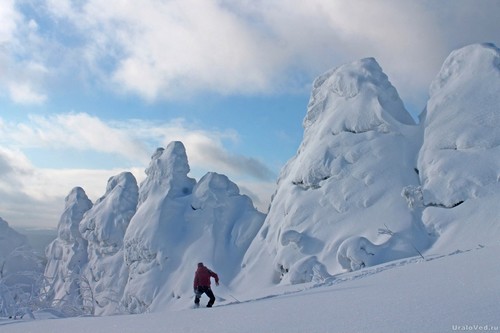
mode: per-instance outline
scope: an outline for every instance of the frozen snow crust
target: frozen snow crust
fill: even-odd
[[[238,186],[223,175],[211,171],[197,181],[188,176],[190,170],[185,149],[181,142],[173,142],[155,152],[146,171],[147,178],[138,186],[131,173],[123,173],[110,179],[104,196],[92,204],[81,187],[73,189],[66,199],[66,206],[59,223],[58,238],[47,248],[46,283],[42,293],[52,306],[68,315],[89,314],[139,313],[169,309],[185,309],[192,305],[192,282],[196,264],[201,261],[220,275],[221,285],[216,289],[217,303],[228,302],[250,295],[268,293],[302,283],[327,284],[353,271],[367,272],[367,267],[396,262],[419,261],[465,249],[480,249],[497,244],[500,237],[500,75],[500,51],[492,44],[476,44],[452,52],[430,87],[430,98],[417,126],[412,119],[391,83],[374,58],[362,59],[329,71],[315,80],[304,122],[304,137],[297,154],[282,168],[268,215],[258,212],[249,197],[240,194]],[[9,246],[2,244],[6,222],[0,220],[0,259],[9,256],[16,241],[23,242],[18,236],[8,237]]]

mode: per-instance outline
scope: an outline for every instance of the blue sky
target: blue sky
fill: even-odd
[[[82,186],[93,201],[103,194],[109,177],[123,171],[132,171],[140,182],[144,177],[144,170],[155,148],[179,139],[185,144],[193,176],[198,179],[209,170],[226,174],[265,212],[281,168],[296,152],[302,138],[302,120],[305,116],[312,80],[329,69],[364,57],[375,57],[398,90],[409,111],[415,118],[425,105],[428,87],[447,55],[454,49],[476,42],[492,42],[500,46],[500,2],[484,0],[398,1],[362,1],[321,0],[301,1],[269,0],[145,0],[141,1],[125,0],[0,0],[0,216],[14,226],[56,227],[64,205],[64,196],[75,186]]]

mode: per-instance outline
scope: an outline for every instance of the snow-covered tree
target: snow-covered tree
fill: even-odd
[[[135,178],[130,172],[124,172],[109,179],[105,194],[97,200],[91,209],[87,211],[79,225],[79,230],[83,237],[88,243],[88,261],[81,279],[80,287],[84,303],[90,310],[91,314],[100,315],[112,314],[119,312],[119,305],[128,277],[128,270],[125,264],[123,248],[123,239],[129,223],[136,210],[138,199],[138,186]]]
[[[47,280],[47,284],[45,288],[47,295],[47,299],[52,302],[54,306],[67,309],[82,307],[83,303],[82,296],[80,290],[80,279],[84,268],[88,261],[87,250],[87,241],[82,236],[79,231],[79,225],[85,213],[92,207],[92,203],[88,198],[84,190],[79,187],[75,187],[68,195],[65,200],[65,208],[58,223],[58,236],[46,249],[47,264],[45,270],[45,276]]]
[[[14,317],[29,314],[39,306],[41,295],[41,290],[43,279],[43,271],[42,258],[38,257],[34,251],[28,243],[27,238],[23,235],[10,228],[6,221],[0,218],[0,316]]]

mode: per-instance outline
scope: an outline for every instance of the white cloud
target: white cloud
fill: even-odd
[[[117,68],[113,71],[111,79],[125,90],[139,93],[147,99],[154,99],[160,96],[176,97],[180,94],[185,95],[193,91],[209,90],[224,94],[239,92],[261,92],[272,88],[269,78],[280,65],[281,61],[276,52],[269,52],[277,47],[246,24],[246,22],[214,0],[186,0],[181,2],[133,1],[124,1],[117,7],[115,3],[99,1],[89,1],[85,8],[85,17],[90,18],[88,27],[98,39],[108,45],[117,45],[124,55],[117,60]],[[100,51],[106,50],[99,46]]]
[[[33,20],[25,20],[24,16],[16,9],[16,0],[3,0],[0,9],[0,90],[5,90],[9,98],[15,103],[24,105],[43,104],[47,99],[47,95],[40,90],[41,83],[48,73],[47,69],[39,60],[39,54],[43,54],[48,45],[44,45],[41,39],[37,36],[38,24]]]
[[[421,1],[404,1],[388,0],[372,1],[314,0],[292,3],[281,0],[186,0],[182,1],[130,0],[111,1],[91,0],[82,1],[54,0],[30,4],[31,9],[48,20],[41,25],[26,13],[19,13],[12,0],[8,0],[0,13],[0,38],[16,46],[8,51],[11,63],[19,65],[32,61],[51,69],[50,79],[69,80],[79,79],[107,85],[107,89],[136,94],[147,100],[187,98],[200,92],[213,92],[221,94],[264,94],[301,89],[316,76],[334,66],[363,57],[375,56],[405,98],[415,98],[425,92],[444,59],[451,50],[468,43],[488,41],[500,44],[497,32],[500,28],[500,4],[496,0],[472,1],[465,0]],[[40,85],[29,81],[34,101],[41,101]],[[45,31],[56,26],[59,32]]]
[[[487,36],[492,36],[499,42],[494,34],[500,27],[498,20],[498,2],[443,1],[437,4],[430,1],[396,1],[392,0],[370,1],[316,0],[292,3],[280,0],[228,1],[204,0],[187,0],[179,2],[160,2],[152,0],[115,2],[92,0],[77,4],[68,0],[51,0],[51,9],[56,15],[72,20],[82,34],[90,36],[84,46],[86,59],[96,71],[102,74],[102,59],[112,60],[114,65],[104,70],[107,81],[126,92],[136,93],[148,100],[160,98],[181,98],[200,91],[210,91],[223,94],[244,93],[272,93],[280,90],[301,87],[304,82],[295,82],[302,72],[308,80],[333,66],[362,57],[375,56],[389,75],[408,97],[413,89],[425,90],[446,56],[461,38],[478,41]],[[463,5],[469,8],[469,16],[464,16]]]
[[[236,178],[250,178],[269,181],[274,179],[275,174],[265,163],[254,158],[230,152],[225,146],[225,142],[236,143],[239,139],[238,135],[234,130],[218,131],[210,131],[187,125],[185,121],[181,119],[176,119],[167,123],[157,123],[142,121],[133,121],[129,123],[123,123],[117,124],[124,130],[128,130],[132,131],[145,142],[153,142],[158,145],[166,146],[170,141],[182,141],[186,149],[190,164],[194,172],[199,171],[203,172],[212,171],[223,173]]]
[[[83,187],[90,199],[94,201],[105,193],[107,179],[124,171],[131,171],[135,176],[139,183],[145,176],[142,168],[98,170],[80,169],[50,169],[36,168],[21,151],[4,148],[0,147],[0,194],[1,198],[0,207],[1,217],[16,225],[55,228],[64,206],[64,197],[76,186]]]
[[[27,83],[16,83],[14,82],[9,84],[8,88],[9,92],[11,98],[15,103],[28,105],[31,104],[43,104],[47,99],[47,95],[39,93],[33,90],[33,88]]]
[[[149,155],[148,147],[139,141],[134,135],[132,129],[126,131],[105,122],[96,117],[91,116],[85,113],[68,113],[45,116],[29,116],[30,121],[25,123],[16,123],[6,124],[4,121],[3,131],[0,131],[0,141],[8,142],[19,147],[32,148],[66,149],[87,150],[105,153],[120,155],[130,160],[144,160]]]
[[[263,180],[269,180],[276,175],[262,162],[254,158],[241,155],[228,151],[224,145],[225,140],[236,144],[239,135],[233,130],[219,131],[210,131],[188,126],[181,118],[168,122],[153,122],[134,120],[105,122],[98,118],[84,113],[69,113],[48,116],[30,116],[30,121],[25,123],[10,123],[0,122],[0,142],[21,148],[71,149],[69,150],[92,151],[120,156],[131,161],[148,161],[154,149],[158,146],[165,146],[172,141],[182,141],[186,147],[191,165],[197,169],[221,172],[239,177],[243,176]]]
[[[2,43],[9,42],[13,37],[14,33],[16,29],[17,21],[21,18],[15,8],[15,0],[2,0],[2,4],[0,7],[0,46]]]

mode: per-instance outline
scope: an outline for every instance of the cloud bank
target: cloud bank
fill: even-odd
[[[185,98],[201,92],[224,94],[265,94],[302,89],[311,79],[335,65],[361,57],[374,56],[400,89],[404,98],[412,98],[412,90],[426,91],[429,83],[449,51],[467,43],[488,41],[500,44],[499,29],[500,2],[492,0],[397,1],[393,0],[367,1],[319,0],[292,3],[282,0],[226,1],[222,0],[142,1],[123,0],[118,2],[95,0],[76,1],[68,0],[50,0],[31,2],[5,0],[0,15],[0,42],[7,46],[2,52],[24,77],[34,76],[37,82],[76,74],[81,80],[98,80],[102,86],[118,93],[138,95],[148,101]],[[11,98],[19,103],[43,103],[48,97],[33,80],[10,83],[18,76],[12,73],[4,84],[9,85]],[[20,69],[26,62],[48,70],[43,75],[33,69]]]
[[[189,127],[181,118],[168,122],[158,122],[135,120],[107,122],[84,113],[69,113],[48,116],[31,116],[28,122],[7,122],[0,117],[0,193],[3,199],[0,209],[5,219],[11,218],[21,223],[28,223],[36,211],[43,215],[62,210],[64,196],[75,186],[83,187],[91,199],[95,200],[104,193],[108,178],[124,171],[132,171],[140,183],[145,177],[144,170],[148,164],[151,155],[157,146],[166,146],[170,141],[179,140],[185,144],[193,175],[197,179],[210,170],[226,174],[235,181],[240,179],[247,181],[246,192],[261,202],[261,209],[267,209],[267,200],[272,191],[267,184],[273,184],[276,176],[262,161],[229,151],[225,147],[225,141],[238,142],[238,134],[231,130],[223,132],[210,131]],[[74,169],[59,164],[51,167],[40,167],[35,165],[34,159],[45,160],[43,156],[31,156],[32,150],[41,149],[49,155],[54,151],[89,153],[89,158],[96,159],[89,162],[94,167],[87,169],[82,168]],[[116,168],[106,168],[107,163],[102,164],[102,158],[119,160],[116,164],[128,164],[130,167]],[[13,209],[26,204],[31,208]],[[43,163],[50,164],[50,160]]]

